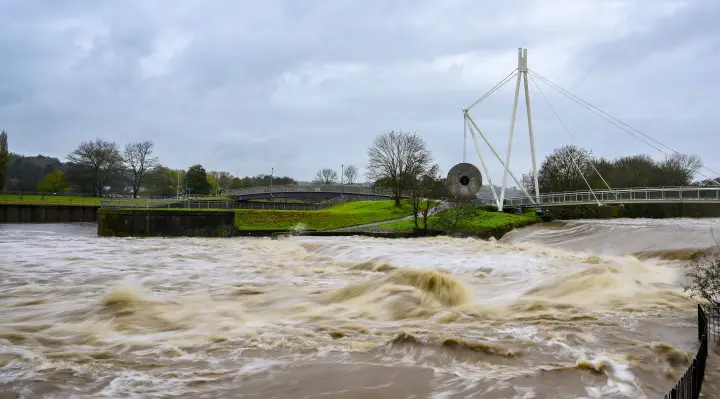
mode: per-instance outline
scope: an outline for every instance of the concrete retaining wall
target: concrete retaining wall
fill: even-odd
[[[156,236],[173,237],[184,236],[207,237],[230,237],[235,235],[236,229],[234,222],[235,215],[234,211],[181,211],[152,209],[152,210],[143,209],[123,210],[101,209],[98,213],[98,236],[116,236],[125,237],[129,236],[150,237]]]
[[[14,205],[4,204],[0,206],[0,223],[56,223],[79,222],[93,222],[97,221],[97,217],[98,207],[86,206],[39,205],[22,204]]]

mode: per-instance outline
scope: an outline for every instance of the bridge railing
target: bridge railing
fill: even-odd
[[[573,204],[590,204],[598,202],[604,203],[615,203],[638,202],[649,203],[656,202],[660,203],[665,202],[720,202],[720,187],[705,187],[685,186],[683,187],[646,187],[603,190],[564,192],[541,194],[538,200],[534,198],[536,205]],[[527,196],[507,198],[505,204],[519,206],[531,206],[534,204]]]
[[[225,191],[225,195],[241,195],[286,192],[324,192],[339,193],[356,194],[373,195],[392,196],[392,190],[384,188],[378,188],[365,186],[351,185],[275,185],[271,186],[259,186]]]

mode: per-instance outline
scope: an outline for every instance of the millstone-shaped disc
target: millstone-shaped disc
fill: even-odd
[[[448,189],[451,195],[456,198],[465,198],[474,199],[482,185],[482,176],[477,167],[469,163],[459,163],[452,167],[448,173],[447,178],[447,183]]]

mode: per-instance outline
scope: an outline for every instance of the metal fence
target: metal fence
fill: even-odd
[[[266,210],[277,210],[300,211],[311,211],[315,210],[315,204],[309,203],[294,203],[272,202],[238,202],[234,204],[236,209]]]
[[[701,391],[705,372],[706,362],[708,354],[708,347],[709,331],[716,329],[718,325],[709,321],[701,305],[698,305],[698,338],[700,342],[700,347],[691,365],[676,385],[665,397],[665,399],[698,399]],[[712,315],[717,316],[718,312],[711,308],[708,312]]]
[[[174,208],[191,209],[234,209],[234,203],[231,201],[203,201],[181,200],[174,199],[156,200],[144,200],[117,199],[113,200],[104,200],[100,202],[101,208],[112,208],[116,209],[123,208],[170,209]]]
[[[712,342],[720,342],[720,308],[713,308],[709,309],[706,309],[706,317],[708,321],[709,339]]]
[[[344,196],[341,196],[315,204],[314,210],[320,210],[325,209],[332,206],[346,202],[347,202],[348,198]]]

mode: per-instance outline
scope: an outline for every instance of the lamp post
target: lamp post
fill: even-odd
[[[341,164],[341,195],[345,194],[344,193],[344,164]]]
[[[272,168],[271,168],[270,185],[270,198],[272,199],[273,195],[272,197],[273,180],[274,171],[274,167]]]

